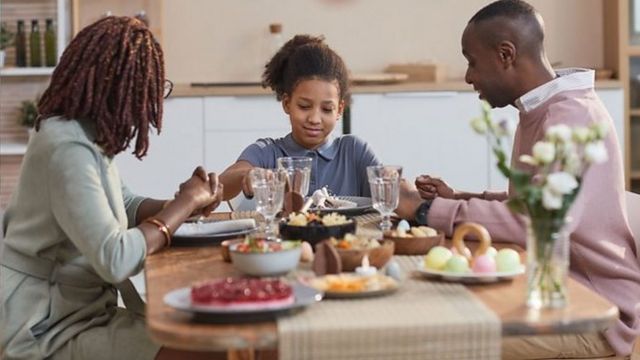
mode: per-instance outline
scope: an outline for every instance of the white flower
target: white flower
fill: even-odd
[[[519,161],[525,164],[536,166],[538,165],[538,163],[534,157],[525,154],[520,156]]]
[[[574,141],[575,141],[582,144],[582,143],[586,143],[590,138],[591,132],[588,128],[584,127],[575,127],[573,130],[573,137]]]
[[[584,152],[585,158],[588,163],[595,164],[606,162],[608,158],[607,150],[603,141],[596,141],[598,142],[589,143],[585,145]]]
[[[546,138],[549,140],[554,141],[567,142],[571,139],[572,133],[571,129],[568,125],[560,124],[549,127],[546,131]]]
[[[609,127],[607,123],[605,122],[598,122],[596,123],[592,123],[590,127],[594,133],[596,139],[603,139],[609,131]]]
[[[546,181],[545,189],[549,190],[558,195],[568,194],[578,187],[578,183],[576,179],[572,174],[565,172],[556,172],[548,175]]]
[[[545,209],[550,210],[556,210],[561,208],[563,199],[562,195],[559,195],[550,190],[546,185],[542,191],[542,204]]]
[[[481,134],[485,134],[487,130],[487,125],[483,118],[474,118],[470,123],[471,126],[476,133]]]
[[[538,163],[545,164],[551,163],[555,157],[555,148],[552,143],[548,142],[538,141],[533,147],[532,152],[534,157]]]

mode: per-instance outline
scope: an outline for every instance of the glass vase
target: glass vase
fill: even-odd
[[[538,309],[547,308],[557,308],[565,306],[567,302],[567,282],[569,267],[569,241],[568,220],[564,218],[559,219],[551,218],[535,218],[528,218],[527,227],[527,275],[528,279],[527,290],[527,306]]]

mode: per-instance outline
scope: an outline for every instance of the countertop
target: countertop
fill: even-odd
[[[473,91],[472,87],[463,81],[448,81],[444,82],[405,82],[389,84],[355,85],[351,86],[352,94],[381,93],[418,92],[446,92],[450,91],[455,92]],[[271,95],[272,91],[257,85],[227,86],[222,86],[194,87],[188,84],[175,84],[171,97],[193,97],[216,96],[240,96],[263,95]],[[622,83],[618,80],[600,80],[596,82],[596,89],[622,88]]]

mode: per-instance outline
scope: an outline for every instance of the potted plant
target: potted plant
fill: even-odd
[[[28,100],[22,101],[20,108],[19,122],[23,126],[28,129],[30,138],[32,134],[34,129],[36,119],[38,115],[37,105],[38,99],[34,100]]]
[[[5,63],[5,49],[12,44],[14,35],[6,26],[3,22],[0,26],[0,68],[4,67]]]

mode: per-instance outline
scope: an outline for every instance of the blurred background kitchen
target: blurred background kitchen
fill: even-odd
[[[259,137],[286,135],[289,126],[274,95],[258,86],[263,65],[275,50],[296,33],[323,34],[328,44],[342,56],[353,74],[353,105],[338,131],[355,134],[367,140],[384,162],[405,165],[407,179],[425,172],[445,177],[456,187],[474,190],[505,187],[506,181],[498,174],[486,143],[469,129],[468,121],[480,113],[478,96],[463,81],[466,62],[460,51],[460,36],[468,19],[490,0],[277,0],[0,0],[1,47],[0,90],[0,207],[5,207],[18,177],[20,164],[28,139],[28,127],[34,114],[33,102],[46,87],[55,61],[73,34],[105,14],[138,16],[145,20],[164,47],[167,78],[176,84],[171,97],[165,103],[165,133],[152,139],[149,154],[141,163],[126,153],[117,160],[122,177],[136,192],[153,196],[171,196],[185,173],[200,163],[219,173],[236,159],[242,148]],[[640,30],[637,0],[529,0],[545,17],[548,55],[556,67],[586,67],[598,69],[597,90],[614,119],[626,161],[627,187],[640,192],[640,105],[637,79],[640,74],[640,45],[634,45]],[[514,109],[499,109],[494,115],[517,120]],[[152,184],[144,181],[150,175],[158,180]]]

